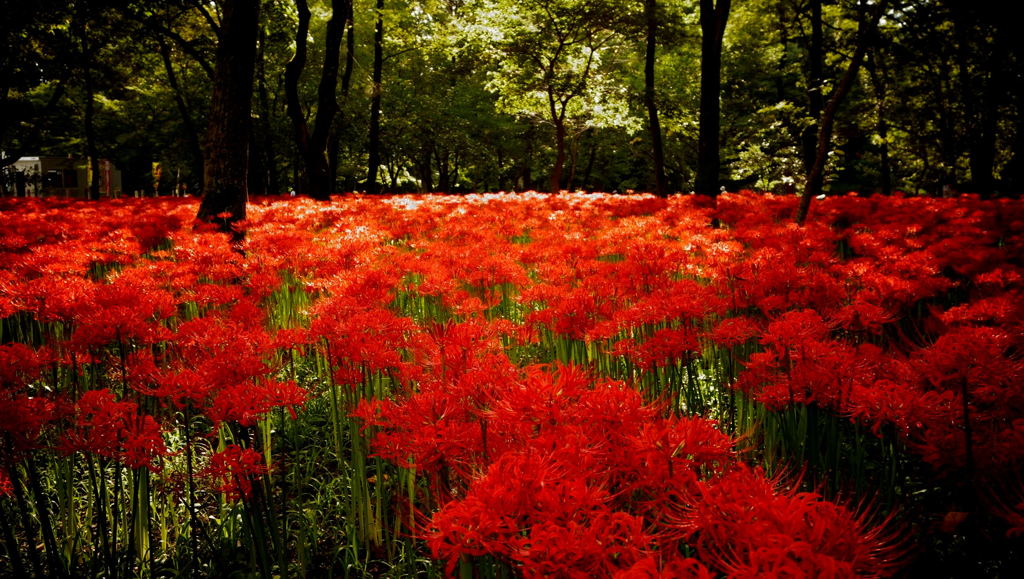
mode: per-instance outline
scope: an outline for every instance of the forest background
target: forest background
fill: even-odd
[[[201,192],[220,151],[239,150],[248,194],[305,193],[320,197],[343,191],[643,190],[656,192],[737,190],[804,191],[819,164],[816,191],[939,194],[953,190],[986,195],[1024,190],[1024,42],[999,3],[955,0],[413,0],[171,0],[156,2],[118,0],[4,2],[0,27],[0,167],[28,154],[110,159],[124,171],[123,190],[153,190],[155,167],[160,166],[159,191]],[[237,92],[216,104],[217,85],[231,71]],[[213,124],[233,114],[238,124],[225,131],[233,146],[218,140]]]

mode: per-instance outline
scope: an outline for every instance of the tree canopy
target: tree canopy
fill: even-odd
[[[781,192],[904,192],[934,195],[951,189],[989,194],[1019,192],[1024,183],[1024,55],[1005,16],[987,3],[952,0],[740,0],[733,1],[510,0],[262,0],[257,29],[245,37],[252,53],[251,106],[243,113],[251,120],[244,160],[245,188],[255,194],[295,191],[320,197],[342,191],[634,190],[680,192],[748,188]],[[124,190],[152,189],[155,164],[162,168],[161,190],[201,191],[211,156],[208,125],[217,116],[218,48],[233,42],[225,22],[231,1],[174,0],[157,4],[122,0],[58,3],[7,3],[0,31],[6,48],[0,61],[0,164],[7,166],[24,154],[108,158],[124,170]]]

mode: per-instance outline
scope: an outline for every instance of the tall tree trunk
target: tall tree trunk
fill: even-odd
[[[648,114],[648,126],[652,148],[652,167],[654,175],[654,193],[659,196],[665,196],[668,192],[668,186],[665,173],[663,139],[657,110],[655,89],[656,85],[655,72],[658,19],[657,8],[657,0],[645,0],[644,12],[646,28],[645,75],[644,99]]]
[[[700,0],[700,19],[702,34],[700,104],[698,147],[698,163],[695,187],[696,192],[700,194],[715,197],[719,194],[720,155],[720,121],[721,61],[723,40],[732,0]]]
[[[350,90],[352,73],[354,68],[355,47],[353,2],[349,0],[346,4],[345,21],[345,62],[341,77],[341,101],[347,103]],[[338,176],[339,159],[341,152],[342,133],[341,128],[348,125],[347,115],[344,108],[338,107],[338,121],[334,126],[328,145],[328,155],[330,162],[330,167],[329,171],[332,181],[336,180]],[[351,191],[354,187],[353,179],[351,173],[347,173],[342,183],[344,191]]]
[[[269,93],[267,85],[265,48],[266,42],[266,28],[261,25],[259,36],[259,47],[257,78],[257,92],[259,101],[261,132],[262,141],[261,145],[262,153],[261,157],[264,165],[264,178],[266,192],[272,194],[279,194],[282,190],[275,157],[274,135],[271,124],[271,107]]]
[[[352,10],[352,0],[332,0],[332,15],[325,30],[325,55],[321,78],[318,88],[318,109],[311,140],[310,163],[315,154],[315,180],[311,178],[311,185],[321,192],[316,194],[319,198],[326,198],[335,191],[335,176],[331,170],[327,154],[328,144],[339,108],[337,102],[337,90],[339,79],[339,68],[342,43]]]
[[[521,191],[529,189],[533,187],[533,178],[532,167],[534,147],[535,131],[535,124],[530,124],[523,135],[524,143],[524,152],[519,170],[517,174],[517,186]]]
[[[232,227],[234,223],[245,218],[247,195],[247,163],[251,124],[251,102],[254,74],[260,3],[249,0],[225,0],[222,9],[221,33],[216,52],[216,64],[206,140],[204,175],[204,193],[197,217],[202,220],[217,223],[221,230],[231,232],[236,240],[240,240],[243,234]]]
[[[450,168],[449,159],[450,155],[448,149],[444,148],[440,151],[436,152],[436,156],[438,168],[438,192],[451,193]]]
[[[317,111],[312,132],[309,127],[298,95],[298,84],[307,60],[306,42],[311,14],[306,0],[295,0],[299,18],[296,36],[296,50],[293,59],[286,65],[285,78],[285,89],[288,114],[292,121],[297,147],[302,160],[303,168],[298,186],[299,192],[321,200],[327,200],[334,188],[327,149],[332,127],[338,108],[336,97],[339,69],[341,45],[344,35],[348,11],[346,4],[351,0],[332,0],[332,14],[325,31],[325,55],[318,88]]]
[[[194,121],[189,107],[177,78],[170,55],[170,45],[160,38],[159,45],[160,52],[169,84],[175,97],[175,102],[182,120],[182,125],[185,133],[185,137],[190,155],[190,169],[193,179],[201,179],[203,174],[203,154],[198,131]]]
[[[95,129],[95,92],[93,62],[93,48],[91,42],[89,28],[89,15],[86,11],[86,3],[79,4],[77,15],[79,19],[78,28],[80,37],[82,61],[81,63],[85,90],[84,117],[84,127],[86,150],[89,166],[89,173],[88,198],[97,201],[100,197],[100,180],[96,130]]]
[[[430,138],[426,138],[421,143],[421,155],[419,163],[420,181],[420,186],[421,192],[431,192],[433,189],[433,182],[432,153],[433,145]]]
[[[561,189],[561,184],[563,169],[566,158],[566,129],[563,117],[555,116],[555,136],[556,158],[549,177],[549,182],[548,191],[552,193],[558,193]]]
[[[591,181],[591,177],[596,156],[597,144],[597,139],[592,139],[589,149],[588,158],[585,170],[584,176],[582,180],[583,185],[588,192],[593,190]]]
[[[345,65],[341,81],[341,88],[343,99],[348,97],[351,84],[351,79],[354,66],[355,50],[354,21],[354,2],[350,0],[346,2],[345,11],[345,24],[346,50]]]
[[[579,152],[579,147],[585,133],[585,131],[576,135],[571,141],[568,152],[568,157],[569,167],[568,176],[566,180],[566,189],[570,191],[575,190],[575,183]]]
[[[86,65],[85,79],[86,91],[85,120],[85,129],[86,145],[89,167],[89,188],[88,197],[92,200],[100,200],[100,180],[97,138],[95,128],[95,96],[91,70],[89,65]]]
[[[808,113],[811,121],[804,130],[802,137],[802,146],[804,169],[807,174],[811,174],[816,156],[818,131],[819,123],[824,105],[823,85],[824,81],[824,46],[822,14],[822,0],[809,0],[811,33],[808,49],[808,64],[807,91]]]
[[[875,92],[877,122],[876,123],[876,131],[881,142],[879,154],[880,188],[883,195],[890,195],[892,190],[891,163],[888,140],[889,126],[888,122],[887,91],[886,81],[883,77],[884,71],[880,70],[881,66],[876,58],[871,58],[865,64],[868,68],[869,76]]]
[[[815,162],[809,175],[796,212],[795,220],[798,225],[802,225],[808,214],[811,198],[821,194],[824,180],[824,167],[831,144],[832,132],[837,111],[845,97],[851,89],[869,46],[874,38],[878,24],[887,6],[887,0],[881,0],[867,20],[861,20],[855,46],[855,51],[845,72],[823,112],[820,120]]]
[[[369,136],[367,191],[371,194],[378,194],[380,190],[378,183],[378,174],[381,161],[381,141],[380,130],[381,114],[384,28],[383,21],[384,0],[376,0],[377,18],[375,28],[372,79],[372,91]]]

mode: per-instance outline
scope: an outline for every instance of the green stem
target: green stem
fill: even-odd
[[[25,462],[30,486],[33,492],[35,502],[37,507],[36,511],[39,519],[47,555],[52,572],[55,576],[62,577],[67,576],[67,569],[60,556],[53,530],[52,523],[49,512],[49,502],[40,483],[37,469],[33,458],[29,457]]]
[[[105,485],[98,481],[105,480],[102,476],[97,476],[95,463],[92,457],[87,457],[88,469],[91,487],[95,498],[95,509],[97,514],[103,552],[103,557],[107,566],[107,571],[110,575],[114,575],[114,564],[109,542],[109,527],[107,517],[107,511],[105,505]]]

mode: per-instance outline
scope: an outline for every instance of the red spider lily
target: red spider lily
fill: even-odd
[[[155,471],[158,467],[154,461],[160,456],[167,453],[160,427],[151,415],[138,414],[138,405],[133,402],[119,401],[109,389],[87,391],[75,404],[72,426],[64,434],[59,446],[63,453],[84,452],[118,460],[133,468],[145,467]]]
[[[1008,476],[1006,480],[987,480],[981,487],[981,496],[989,511],[1005,521],[1007,525],[1006,533],[1007,537],[1019,537],[1024,536],[1024,487],[1019,474]],[[1018,424],[1018,430],[1024,430],[1024,424]]]
[[[286,408],[292,417],[296,418],[296,408],[305,404],[309,393],[292,381],[284,382],[271,379],[264,379],[255,383],[244,383],[221,388],[214,397],[212,404],[207,410],[207,414],[214,424],[214,429],[222,422],[235,422],[243,426],[253,426],[256,421],[275,408]]]
[[[1020,329],[1024,322],[1024,293],[1019,290],[1010,290],[995,296],[982,298],[951,308],[940,314],[941,321],[949,325],[993,325],[1002,327],[1008,330],[1016,330],[1014,334],[1021,335]]]
[[[200,476],[209,480],[215,490],[225,494],[228,501],[233,502],[250,498],[253,493],[253,485],[256,478],[265,475],[269,472],[263,455],[254,450],[231,444],[212,456],[209,465],[200,472]]]
[[[956,420],[934,420],[925,423],[919,439],[920,450],[927,461],[942,469],[959,468],[991,470],[1004,468],[1020,462],[1021,450],[1010,446],[1018,437],[1013,422],[1024,413],[1024,362],[1013,348],[1014,339],[1006,332],[994,328],[965,326],[957,328],[942,336],[932,346],[921,351],[915,361],[915,367],[923,378],[925,388],[954,399],[946,415],[956,416]]]
[[[149,380],[156,384],[141,389],[148,394],[168,398],[181,409],[190,404],[202,410],[222,388],[259,382],[272,371],[265,359],[271,355],[272,340],[263,327],[263,313],[243,302],[237,305],[225,315],[210,315],[181,323],[172,343],[173,355],[164,368],[157,369],[153,362],[144,357],[130,359],[129,375],[133,373],[143,381]]]
[[[508,453],[489,469],[488,474],[474,484],[464,499],[451,503],[434,516],[428,541],[436,556],[448,560],[449,573],[462,555],[490,554],[520,565],[526,576],[541,576],[577,574],[590,576],[607,575],[620,564],[630,565],[637,560],[648,540],[639,519],[626,514],[610,512],[606,506],[607,494],[585,483],[586,471],[553,457],[530,453]]]
[[[898,538],[899,534],[887,519],[873,527],[867,512],[859,514],[811,493],[779,492],[773,482],[751,468],[737,468],[722,477],[701,483],[699,493],[689,505],[683,506],[678,525],[688,532],[702,560],[730,575],[747,577],[786,574],[838,577],[871,576],[890,576],[899,566],[906,550]]]
[[[955,399],[953,392],[939,392],[923,390],[911,381],[896,381],[883,378],[872,382],[858,383],[853,386],[845,411],[855,420],[868,425],[876,436],[881,436],[882,427],[892,425],[904,438],[917,437],[926,424],[931,424],[956,421]]]
[[[6,469],[1,467],[0,468],[0,497],[11,497],[14,493],[14,489],[12,481]]]
[[[83,304],[87,304],[94,294],[94,283],[81,277],[65,276],[45,276],[27,280],[16,289],[15,305],[18,310],[31,313],[35,319],[41,322],[69,322],[73,320]]]
[[[521,378],[491,383],[456,381],[452,396],[432,388],[419,391],[398,403],[391,401],[365,402],[355,414],[380,430],[373,445],[379,454],[402,461],[411,456],[418,469],[435,470],[460,462],[465,466],[447,471],[463,481],[448,481],[453,492],[444,507],[431,519],[429,541],[436,555],[447,560],[451,569],[461,556],[491,554],[516,565],[531,576],[583,573],[606,575],[627,568],[642,557],[655,539],[646,532],[645,512],[655,515],[667,489],[692,484],[699,472],[711,472],[732,459],[732,441],[709,422],[696,419],[658,420],[659,409],[644,405],[638,392],[618,384],[598,382],[577,366],[528,367]],[[416,419],[425,409],[435,414]],[[486,444],[480,425],[486,422]],[[472,394],[473,385],[484,387]],[[471,370],[460,377],[475,376]]]
[[[708,569],[697,559],[679,557],[671,558],[665,563],[659,566],[658,560],[653,556],[648,556],[635,564],[627,570],[615,572],[614,579],[712,579],[718,576]]]
[[[864,331],[874,334],[879,334],[883,326],[895,320],[896,316],[883,307],[858,298],[851,303],[841,308],[830,316],[830,320],[838,327],[850,331]]]
[[[714,328],[707,336],[717,344],[724,347],[729,348],[741,345],[761,335],[761,327],[759,323],[746,316],[739,316],[726,318],[717,323]]]
[[[126,343],[151,344],[168,339],[172,333],[159,323],[176,312],[176,301],[169,293],[156,287],[152,279],[145,275],[133,275],[138,272],[130,271],[117,276],[111,283],[94,285],[93,295],[81,303],[75,314],[76,329],[69,344],[77,351],[84,352],[113,343]]]
[[[340,383],[359,383],[363,371],[384,371],[398,369],[406,364],[401,353],[411,345],[411,334],[414,327],[411,319],[400,317],[385,308],[373,306],[368,307],[356,299],[346,296],[323,298],[312,308],[313,321],[310,326],[310,334],[322,340],[325,353],[338,373],[336,381]]]
[[[626,339],[618,341],[610,353],[624,356],[640,368],[646,370],[658,367],[662,367],[680,362],[686,363],[699,357],[701,349],[696,332],[688,327],[658,329],[649,338],[638,344],[634,339]]]
[[[49,350],[45,348],[37,350],[23,344],[13,342],[5,344],[0,344],[0,388],[0,392],[11,392],[22,388],[39,378],[43,369],[53,361]]]
[[[32,451],[39,447],[39,440],[45,429],[60,420],[66,412],[65,406],[49,398],[20,395],[0,395],[0,432],[4,435],[0,443],[0,460],[14,462],[26,452]]]

